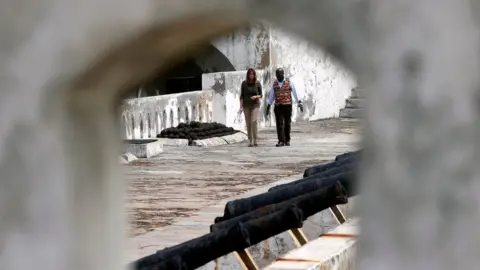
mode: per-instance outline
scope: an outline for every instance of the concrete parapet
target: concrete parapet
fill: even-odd
[[[246,134],[242,132],[238,132],[234,134],[218,137],[211,138],[200,140],[193,140],[193,146],[207,147],[211,146],[215,146],[238,143],[246,141],[248,138]],[[187,139],[177,139],[163,138],[159,138],[158,141],[163,145],[184,147],[189,146]]]
[[[136,156],[129,152],[126,153],[120,156],[120,163],[122,164],[126,164],[131,162],[139,158],[136,157]]]
[[[340,112],[339,116],[342,118],[355,118],[355,119],[359,118],[363,118],[365,111],[364,109],[356,108],[344,108],[340,110]]]
[[[230,135],[225,136],[217,137],[201,140],[195,140],[193,143],[194,146],[206,147],[211,146],[217,146],[221,145],[239,143],[247,140],[248,138],[246,134],[242,132],[237,132],[237,133]]]
[[[222,137],[227,143],[228,144],[233,144],[242,142],[248,140],[248,135],[242,132],[238,132],[236,133],[231,135],[223,136]]]
[[[180,123],[192,121],[207,122],[212,122],[213,116],[213,109],[212,105],[213,101],[213,90],[196,91],[183,93],[131,99],[125,101],[122,110],[122,127],[123,137],[127,139],[140,139],[155,138],[163,129],[176,126]]]
[[[151,141],[144,143],[140,143],[130,144],[128,142],[125,146],[127,152],[131,153],[138,158],[148,158],[156,156],[163,152],[163,143],[157,140],[153,140],[155,141]]]
[[[358,219],[351,219],[330,232],[323,235],[319,238],[310,242],[303,246],[290,252],[286,255],[281,257],[275,262],[263,269],[266,270],[277,270],[281,269],[298,270],[336,269],[337,270],[351,270],[356,269],[356,252],[358,229]]]
[[[170,146],[188,146],[188,140],[186,139],[180,139],[162,138],[158,138],[158,141],[162,143],[163,145]]]

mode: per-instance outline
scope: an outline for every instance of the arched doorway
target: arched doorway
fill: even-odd
[[[214,46],[210,44],[199,54],[194,57],[188,57],[174,66],[169,72],[155,78],[141,88],[137,93],[137,97],[143,97],[159,95],[182,93],[187,92],[202,90],[202,74],[206,73],[236,71],[229,59]]]

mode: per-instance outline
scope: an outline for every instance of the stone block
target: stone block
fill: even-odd
[[[212,146],[216,146],[228,144],[226,143],[228,142],[221,137],[213,137],[215,138],[211,138],[202,140],[197,140],[193,141],[193,146],[207,147]]]
[[[365,101],[363,98],[351,98],[353,97],[346,99],[346,108],[363,108],[365,104],[364,105]]]
[[[339,113],[340,118],[363,118],[364,113],[364,109],[352,108],[344,108],[340,110],[340,115]]]
[[[123,163],[128,163],[138,159],[136,156],[129,152],[126,153],[121,156],[121,160],[124,160],[120,162]]]
[[[223,139],[229,144],[239,143],[244,141],[248,140],[248,136],[245,133],[241,132],[237,132],[237,133],[230,135],[220,137]]]
[[[131,153],[135,156],[139,158],[148,158],[156,156],[163,152],[163,143],[157,140],[146,140],[146,143],[130,143],[126,142],[126,150]]]
[[[119,163],[122,164],[128,164],[128,161],[122,156],[120,156],[119,159]]]
[[[328,234],[310,242],[300,248],[293,250],[276,262],[266,267],[265,270],[284,269],[300,270],[327,269],[356,269],[356,250],[357,242],[356,235],[358,235],[358,219],[353,219],[341,225],[334,230],[329,232]]]
[[[361,88],[357,88],[359,87],[352,89],[351,93],[351,97],[354,98],[363,98],[364,96],[364,90]]]
[[[163,144],[163,145],[172,146],[188,146],[188,140],[186,139],[174,139],[164,138],[160,138],[157,140]]]
[[[193,143],[194,146],[207,147],[212,146],[216,146],[228,144],[232,144],[242,142],[248,139],[247,135],[242,132],[238,132],[234,134],[218,137],[211,138],[202,140],[195,140]]]

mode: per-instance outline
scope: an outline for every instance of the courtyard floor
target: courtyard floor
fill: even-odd
[[[268,185],[280,180],[292,180],[299,179],[307,167],[329,161],[337,155],[357,148],[360,134],[358,121],[352,120],[330,119],[306,123],[298,123],[292,126],[292,142],[290,147],[276,147],[276,133],[274,128],[268,128],[260,132],[259,147],[253,148],[247,147],[247,143],[206,148],[192,147],[164,147],[164,153],[157,157],[138,160],[124,166],[127,184],[127,208],[131,223],[130,232],[131,237],[129,259],[134,259],[164,247],[179,243],[206,233],[215,216],[222,214],[225,201],[254,192],[262,192]],[[189,231],[182,233],[182,228]]]

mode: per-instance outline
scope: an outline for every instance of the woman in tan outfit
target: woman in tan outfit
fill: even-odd
[[[262,97],[262,87],[260,83],[256,77],[256,73],[254,69],[251,68],[247,70],[246,80],[242,82],[241,86],[240,105],[240,110],[243,110],[247,127],[247,132],[249,140],[249,147],[258,146],[257,141],[257,130],[258,116],[260,104],[260,100]]]

